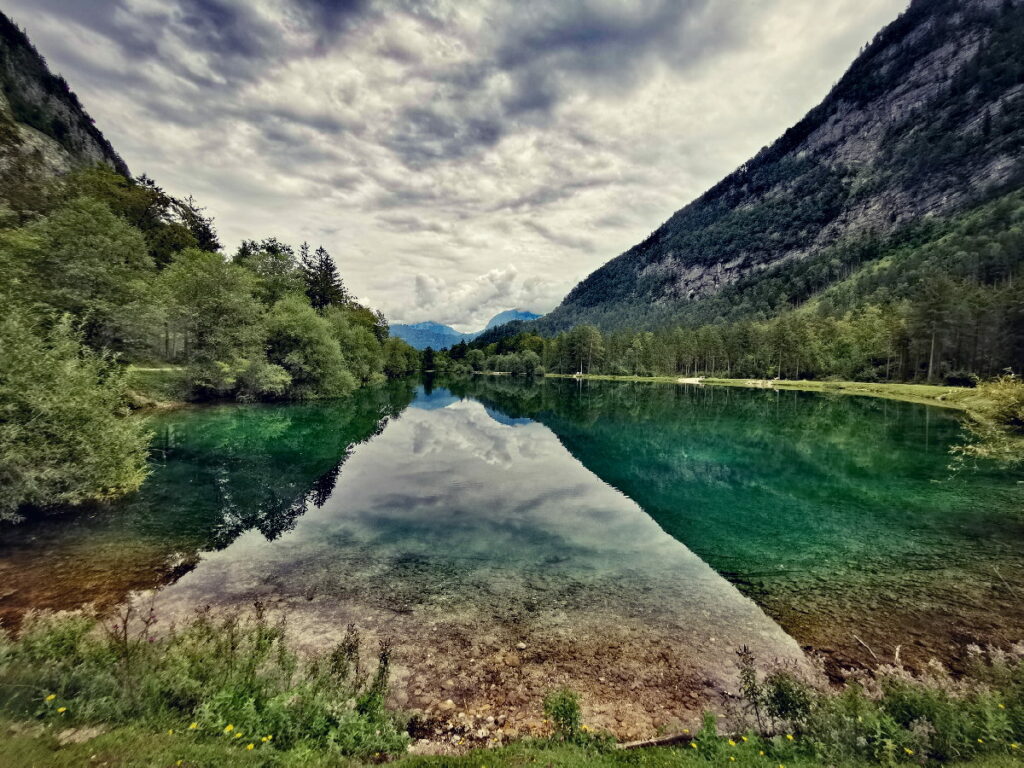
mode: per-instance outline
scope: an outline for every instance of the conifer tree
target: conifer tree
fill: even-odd
[[[306,294],[312,306],[319,312],[324,312],[327,307],[348,303],[348,296],[333,259],[324,247],[319,247],[311,256],[308,244],[303,242],[300,251],[301,269],[306,288]]]

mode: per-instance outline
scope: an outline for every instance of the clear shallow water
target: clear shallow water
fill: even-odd
[[[243,608],[258,598],[287,618],[297,638],[311,647],[329,644],[353,621],[372,637],[391,634],[399,645],[398,703],[431,711],[450,698],[459,708],[490,705],[527,729],[543,692],[563,681],[586,692],[595,723],[638,735],[693,712],[731,687],[735,648],[748,643],[764,658],[800,659],[799,644],[826,651],[836,662],[871,661],[866,645],[883,659],[900,643],[905,661],[937,655],[955,663],[963,641],[1014,642],[1024,635],[1019,595],[1024,593],[1022,477],[985,469],[949,479],[947,449],[960,433],[955,416],[933,408],[862,398],[680,386],[476,377],[430,388],[401,382],[340,403],[273,406],[216,406],[155,416],[154,473],[140,493],[111,509],[4,530],[0,537],[0,615],[15,621],[27,608],[112,604],[158,586],[157,609],[175,618],[205,604]]]

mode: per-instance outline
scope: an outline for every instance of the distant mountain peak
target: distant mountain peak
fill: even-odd
[[[391,324],[391,334],[402,339],[417,349],[424,349],[429,346],[435,349],[443,349],[464,341],[472,341],[485,331],[510,322],[532,320],[542,316],[519,308],[504,311],[491,318],[483,330],[463,334],[450,326],[432,321],[425,321],[409,324]]]

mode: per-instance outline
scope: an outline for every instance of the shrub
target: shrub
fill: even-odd
[[[544,713],[552,723],[557,738],[566,741],[577,741],[581,735],[582,719],[582,712],[578,695],[569,689],[560,689],[550,692],[545,698],[543,704]]]
[[[1024,647],[1009,653],[973,654],[970,675],[957,681],[937,663],[917,675],[901,667],[883,667],[871,675],[864,674],[840,691],[819,690],[804,683],[789,672],[772,672],[759,680],[749,651],[740,651],[741,693],[749,711],[757,720],[756,729],[768,739],[766,750],[779,760],[801,755],[830,763],[858,760],[881,763],[961,760],[976,757],[1019,753],[1024,735]]]
[[[353,627],[333,653],[304,660],[289,647],[283,625],[270,623],[258,603],[253,614],[216,616],[204,610],[183,625],[158,636],[156,614],[126,609],[111,621],[84,614],[29,616],[17,638],[0,637],[0,703],[10,715],[71,723],[141,724],[180,732],[194,738],[228,739],[257,744],[262,748],[326,750],[347,755],[363,756],[404,750],[406,737],[384,705],[389,677],[390,648],[382,644],[376,674],[368,680],[359,663],[360,640]]]
[[[125,418],[126,374],[110,357],[87,349],[66,316],[47,332],[25,315],[13,310],[0,324],[0,520],[18,518],[21,510],[110,499],[137,489],[146,475],[148,434],[140,420]]]

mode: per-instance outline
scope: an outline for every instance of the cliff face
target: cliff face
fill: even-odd
[[[877,35],[823,102],[774,143],[692,203],[680,210],[644,241],[589,275],[540,325],[550,331],[589,321],[608,327],[698,318],[701,302],[739,280],[818,252],[836,242],[871,236],[882,237],[926,216],[945,216],[963,210],[997,192],[1022,184],[1024,165],[1024,0],[914,0],[905,13]]]
[[[43,57],[33,47],[24,33],[0,12],[0,179],[6,189],[24,184],[30,179],[62,174],[76,167],[105,163],[124,175],[129,175],[128,168],[94,124],[64,79],[50,72]]]

